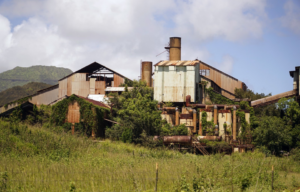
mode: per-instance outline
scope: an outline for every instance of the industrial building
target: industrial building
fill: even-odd
[[[57,85],[55,85],[39,91],[33,95],[29,96],[28,102],[37,106],[44,105],[52,105],[61,100],[65,98],[74,94],[75,95],[90,101],[96,101],[99,103],[93,103],[100,106],[101,105],[109,108],[109,106],[104,103],[105,94],[112,92],[120,92],[124,91],[124,87],[122,88],[118,87],[127,80],[132,81],[119,73],[101,64],[94,62],[71,74],[59,80]],[[0,107],[0,114],[9,114],[4,112],[7,112],[19,105],[20,104],[16,102],[12,102],[5,106]],[[68,120],[70,116],[69,113]]]

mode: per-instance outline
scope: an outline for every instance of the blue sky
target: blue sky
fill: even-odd
[[[34,65],[51,65],[69,68],[74,71],[90,63],[96,61],[117,71],[132,79],[136,79],[139,75],[140,60],[149,60],[154,63],[167,58],[166,54],[156,55],[163,51],[171,36],[182,36],[182,60],[188,60],[199,59],[233,76],[246,83],[248,87],[256,92],[278,94],[292,89],[292,79],[289,75],[289,71],[294,70],[296,66],[300,66],[299,58],[300,38],[300,0],[241,0],[237,1],[223,0],[167,0],[163,1],[117,0],[108,1],[102,0],[63,0],[9,0],[0,0],[0,73],[18,66],[26,67]]]

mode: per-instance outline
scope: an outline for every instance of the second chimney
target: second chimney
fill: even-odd
[[[172,60],[181,60],[181,38],[179,37],[170,37],[169,58],[170,62]]]

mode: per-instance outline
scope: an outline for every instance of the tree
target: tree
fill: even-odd
[[[254,143],[258,146],[265,146],[270,152],[274,152],[279,155],[279,151],[284,147],[287,146],[291,146],[292,142],[292,138],[291,127],[290,125],[286,125],[284,121],[280,118],[276,117],[265,116],[267,117],[262,117],[262,118],[258,127],[254,130],[253,134],[254,138]]]
[[[281,98],[278,102],[278,108],[283,111],[283,119],[288,126],[289,124],[292,128],[291,132],[293,140],[292,148],[293,147],[300,147],[300,108],[298,102],[293,98]]]
[[[143,132],[147,135],[159,135],[162,126],[161,113],[157,108],[157,101],[153,101],[153,89],[147,87],[145,82],[139,81],[132,81],[133,89],[129,91],[127,90],[123,92],[120,96],[116,94],[111,94],[110,104],[113,108],[114,113],[116,116],[115,120],[119,123],[108,129],[107,130],[107,135],[112,139],[121,139],[127,142],[139,142],[140,137]]]

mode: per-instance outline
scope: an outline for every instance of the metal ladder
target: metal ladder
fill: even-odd
[[[208,151],[201,145],[197,145],[195,142],[194,145],[203,155],[209,155]],[[195,139],[192,140],[197,142],[199,142]]]

